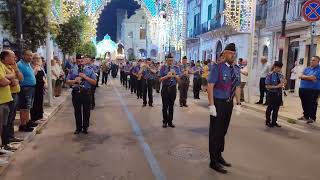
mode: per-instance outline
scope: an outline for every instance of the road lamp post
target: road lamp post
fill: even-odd
[[[22,21],[21,4],[21,0],[16,0],[16,21],[17,19],[16,23],[17,37],[18,51],[18,55],[20,59],[22,56],[22,47],[23,49],[22,45],[23,41],[22,26]]]

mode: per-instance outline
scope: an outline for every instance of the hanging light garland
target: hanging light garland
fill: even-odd
[[[250,30],[251,26],[252,12],[253,14],[252,8],[253,10],[253,0],[225,0],[226,4],[226,7],[224,11],[224,15],[226,20],[226,24],[230,26],[237,31],[244,32],[246,32]]]

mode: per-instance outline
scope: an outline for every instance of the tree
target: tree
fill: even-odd
[[[92,57],[96,57],[97,53],[96,47],[95,46],[92,41],[88,41],[88,42],[82,45],[81,45],[78,47],[76,52],[84,55],[88,55]]]
[[[47,34],[50,30],[50,24],[47,18],[51,10],[51,0],[22,0],[22,13],[23,35],[24,43],[25,47],[34,51],[40,46],[44,44],[46,39]],[[4,5],[1,10],[0,16],[3,23],[4,28],[10,32],[11,32],[12,36],[17,37],[16,30],[16,0],[5,0]]]
[[[81,15],[77,15],[79,16],[74,16],[70,17],[69,21],[65,23],[60,25],[60,31],[58,35],[57,36],[56,41],[58,45],[64,54],[71,54],[75,53],[77,48],[80,46],[81,42],[81,37],[83,30],[83,21],[84,17]]]

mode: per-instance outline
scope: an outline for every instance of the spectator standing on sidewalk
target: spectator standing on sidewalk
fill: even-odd
[[[12,74],[7,74],[6,66],[2,62],[4,58],[4,52],[1,53],[0,70],[0,134],[2,138],[2,144],[4,144],[2,134],[3,136],[3,125],[4,127],[7,123],[9,115],[10,110],[9,107],[9,103],[13,100],[11,95],[10,86],[14,81],[11,80],[15,78],[14,77]],[[5,160],[0,159],[0,166],[2,166],[7,164],[9,163]],[[7,151],[3,149],[0,149],[0,153],[4,155]]]
[[[30,121],[30,109],[32,108],[34,99],[36,82],[34,72],[30,64],[31,63],[33,54],[30,50],[25,50],[23,54],[23,59],[21,59],[18,63],[18,67],[20,71],[23,75],[23,79],[20,83],[21,90],[19,94],[19,103],[21,125],[19,127],[19,131],[25,132],[29,132],[33,131],[33,127],[35,127],[39,124]]]
[[[239,64],[241,76],[241,85],[240,83],[241,92],[240,101],[243,102],[245,101],[244,94],[244,88],[247,82],[248,74],[247,61],[246,61],[241,58],[239,58],[238,64]]]
[[[295,89],[296,80],[298,71],[298,66],[297,68],[298,64],[298,60],[295,64],[295,66],[291,69],[290,84],[290,92],[293,93],[294,93]]]
[[[304,120],[308,122],[306,123],[312,123],[316,121],[316,115],[317,111],[318,101],[320,86],[320,68],[319,64],[320,58],[319,56],[313,56],[310,63],[310,67],[307,67],[303,72],[302,76],[299,77],[301,80],[299,92],[299,96],[301,100],[303,111],[303,115],[300,119],[299,117],[298,120]]]
[[[282,62],[276,61],[273,66],[272,71],[272,72],[267,75],[265,84],[268,91],[267,93],[268,99],[268,106],[266,110],[266,126],[271,127],[281,127],[281,126],[277,124],[278,113],[280,106],[282,102],[282,91],[284,84],[285,86],[285,81],[284,77],[281,73],[281,71],[283,64]],[[271,116],[271,112],[272,114],[272,119]]]
[[[64,83],[64,70],[63,70],[61,61],[57,58],[59,57],[55,57],[55,61],[56,61],[55,65],[55,69],[56,69],[58,75],[55,86],[56,90],[56,94],[55,97],[59,97],[61,96],[63,81]]]
[[[207,81],[209,73],[209,62],[210,60],[206,61],[203,62],[204,65],[202,69],[203,69],[203,72],[201,76],[201,83],[202,87],[201,89],[205,92],[207,92],[207,89],[208,81]]]
[[[43,115],[44,111],[43,108],[44,94],[46,83],[47,85],[46,75],[43,68],[42,63],[41,57],[37,54],[35,54],[34,53],[33,58],[31,65],[34,71],[36,80],[35,92],[36,96],[34,97],[34,101],[32,109],[30,111],[31,117],[31,121],[35,122],[41,119],[43,119]]]
[[[14,121],[16,116],[16,112],[17,106],[19,102],[18,97],[18,93],[20,92],[20,88],[19,81],[23,79],[23,75],[20,72],[16,63],[16,58],[14,52],[9,50],[8,50],[1,52],[0,58],[2,62],[5,66],[7,73],[11,74],[12,78],[11,82],[10,87],[11,95],[13,99],[13,101],[9,102],[9,110],[10,110],[8,118],[7,125],[3,127],[2,141],[2,145],[3,145],[5,150],[9,150],[10,151],[15,150],[17,149],[10,146],[9,147],[9,143],[14,142],[20,142],[23,140],[14,137]]]
[[[260,71],[259,69],[260,75],[260,81],[259,85],[260,93],[260,98],[258,102],[255,103],[258,104],[263,104],[263,99],[264,101],[265,94],[267,94],[267,90],[265,84],[266,77],[271,70],[270,66],[268,65],[268,61],[266,57],[262,57],[261,60]],[[266,100],[264,104],[265,105],[267,105],[268,101],[267,97],[266,95]]]

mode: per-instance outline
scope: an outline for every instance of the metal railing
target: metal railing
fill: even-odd
[[[280,2],[278,2],[272,6],[268,8],[267,15],[266,23],[266,27],[273,27],[280,26],[282,20],[284,8],[284,2],[283,0]],[[301,13],[301,9],[303,4],[305,1],[303,0],[291,0],[289,6],[289,10],[287,14],[287,23],[289,24],[293,22],[302,21]]]

